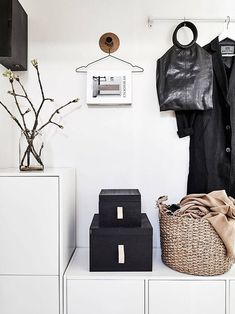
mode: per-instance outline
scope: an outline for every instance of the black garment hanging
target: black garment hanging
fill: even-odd
[[[176,112],[176,116],[178,128],[178,133],[179,137],[190,136],[190,158],[187,193],[207,193],[216,190],[225,189],[228,195],[235,196],[235,66],[234,57],[231,57],[228,63],[226,57],[222,57],[221,50],[221,46],[217,37],[210,43],[204,47],[212,56],[214,74],[213,89],[213,109],[205,111],[186,111]]]

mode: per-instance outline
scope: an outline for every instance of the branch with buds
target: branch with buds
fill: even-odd
[[[21,130],[25,137],[27,141],[27,147],[25,152],[20,163],[20,170],[24,165],[26,159],[27,161],[26,167],[30,168],[30,155],[32,155],[37,161],[41,167],[42,170],[44,166],[41,159],[42,145],[38,153],[34,146],[34,140],[36,136],[40,133],[40,131],[50,124],[56,125],[58,127],[62,129],[64,127],[53,120],[54,116],[61,113],[60,111],[71,104],[76,103],[80,100],[78,98],[74,99],[59,107],[52,113],[47,122],[39,126],[39,120],[40,114],[46,101],[54,102],[54,99],[45,96],[40,74],[38,62],[35,58],[31,62],[37,73],[37,78],[41,94],[42,99],[40,104],[36,107],[33,103],[29,97],[27,92],[22,83],[19,76],[15,74],[10,70],[6,70],[3,74],[6,78],[8,78],[11,86],[11,90],[7,92],[13,97],[18,113],[19,118],[12,114],[8,107],[0,101],[0,104],[15,122]],[[33,127],[30,129],[27,125],[25,117],[29,112],[33,112],[34,116]],[[28,102],[29,107],[25,110],[23,110],[20,104],[19,99],[23,99]],[[18,84],[22,92],[17,93],[15,89],[15,84]]]

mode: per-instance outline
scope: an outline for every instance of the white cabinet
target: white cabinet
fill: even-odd
[[[79,313],[84,314],[98,313],[103,314],[144,314],[144,281],[138,280],[68,280],[67,285],[67,314],[77,314]]]
[[[235,314],[235,279],[234,281],[230,281],[230,299],[229,297],[230,301],[230,314]]]
[[[0,314],[11,314],[59,314],[59,285],[57,276],[0,276]]]
[[[153,272],[89,272],[89,250],[80,248],[75,251],[64,277],[64,314],[174,314],[235,314],[235,266],[228,273],[219,276],[207,277],[194,276],[180,273],[173,270],[164,265],[161,261],[161,254],[160,250],[153,250]],[[229,301],[230,303],[230,312],[229,309]]]
[[[59,210],[58,203],[58,197],[59,177],[0,177],[0,238],[5,240],[0,242],[0,274],[17,274],[25,275],[29,274],[46,275],[58,275],[58,250],[59,246],[58,237]]]
[[[0,288],[0,314],[62,314],[62,295],[63,291],[62,278],[75,247],[75,170],[69,169],[48,169],[42,172],[22,173],[15,169],[0,170]]]
[[[149,280],[149,314],[178,314],[176,313],[185,314],[225,314],[225,281],[210,281],[206,280],[202,281],[191,280],[175,281],[169,281]]]

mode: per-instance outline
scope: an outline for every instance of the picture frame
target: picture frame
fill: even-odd
[[[87,104],[92,105],[130,105],[132,102],[132,75],[131,71],[119,71],[115,70],[111,71],[112,70],[106,71],[95,70],[87,72]]]

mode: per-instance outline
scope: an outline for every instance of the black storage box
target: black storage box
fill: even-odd
[[[7,68],[16,71],[20,71],[27,70],[27,58],[28,36],[28,18],[26,13],[21,5],[18,0],[0,0],[0,59],[0,63]]]
[[[97,213],[94,217],[90,227],[90,271],[152,271],[152,240],[153,230],[146,214],[141,214],[141,226],[133,228],[118,227],[112,228],[103,228],[99,226],[99,216]]]
[[[138,189],[102,189],[99,195],[99,203],[100,225],[102,227],[136,227],[141,225],[141,197],[140,193]]]

